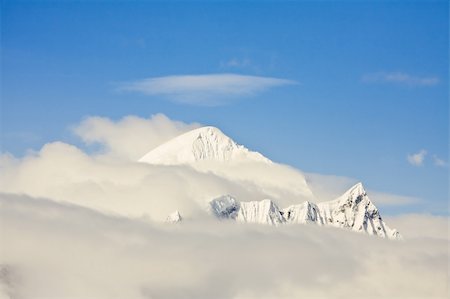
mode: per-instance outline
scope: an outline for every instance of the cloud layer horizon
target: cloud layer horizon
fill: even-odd
[[[401,242],[392,242],[336,229],[319,228],[302,225],[277,228],[217,222],[205,216],[203,205],[216,196],[231,193],[242,200],[260,200],[268,196],[280,204],[301,201],[300,191],[295,189],[295,181],[306,177],[316,195],[323,199],[330,199],[354,183],[353,179],[304,173],[288,166],[275,163],[270,170],[251,164],[241,168],[231,166],[224,170],[207,173],[189,166],[162,166],[137,163],[137,159],[151,149],[184,132],[200,126],[171,120],[162,114],[148,119],[130,116],[115,122],[106,118],[89,117],[72,129],[87,145],[98,144],[97,151],[90,152],[69,144],[57,141],[44,145],[39,152],[31,152],[20,159],[4,153],[0,160],[0,217],[3,244],[0,259],[2,296],[22,298],[40,297],[51,298],[74,297],[109,298],[292,298],[302,297],[333,298],[366,296],[380,298],[443,298],[447,295],[448,271],[448,218],[429,215],[400,215],[388,218],[407,240]],[[183,225],[171,226],[163,223],[165,216],[178,209],[187,220]],[[385,204],[402,205],[409,204],[411,199],[384,194]],[[263,172],[264,179],[251,180]]]

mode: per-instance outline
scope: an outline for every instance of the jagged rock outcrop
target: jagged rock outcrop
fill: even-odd
[[[284,209],[280,209],[273,201],[266,199],[261,201],[239,202],[234,198],[228,195],[220,197],[211,201],[210,205],[212,213],[222,219],[232,219],[240,222],[266,224],[270,225],[289,224],[304,224],[309,223],[321,226],[331,226],[385,238],[394,239],[400,239],[401,235],[394,229],[390,229],[382,219],[379,211],[369,198],[361,183],[358,183],[338,198],[332,201],[317,203],[305,202],[298,205],[293,205]]]

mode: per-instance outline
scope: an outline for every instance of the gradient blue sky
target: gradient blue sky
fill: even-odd
[[[146,117],[156,113],[163,113],[173,119],[216,126],[240,143],[260,152],[275,161],[290,164],[304,171],[352,177],[361,180],[372,189],[420,198],[428,203],[420,207],[421,211],[448,214],[448,166],[435,166],[433,155],[448,163],[448,34],[448,1],[299,2],[178,2],[74,1],[46,2],[2,1],[1,18],[2,98],[1,102],[2,150],[21,157],[28,149],[38,149],[47,142],[57,140],[73,143],[78,142],[67,128],[89,115],[99,115],[117,119],[130,114]],[[118,91],[121,83],[161,76],[211,74],[219,73],[238,74],[294,80],[299,84],[275,87],[254,95],[238,97],[226,105],[210,106],[182,104],[167,99],[171,97]],[[422,166],[415,166],[407,162],[407,155],[417,153],[423,149],[428,151]]]

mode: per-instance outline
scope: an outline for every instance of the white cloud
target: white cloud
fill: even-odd
[[[422,233],[403,241],[395,242],[331,228],[327,229],[307,225],[275,227],[237,224],[226,222],[186,222],[182,225],[165,225],[109,216],[87,209],[46,200],[15,195],[0,194],[1,235],[3,240],[0,256],[0,296],[8,298],[163,298],[216,298],[220,299],[283,298],[445,298],[448,293],[448,239],[442,232],[445,219],[417,217],[398,219],[404,229],[411,228],[414,234],[421,227],[440,229],[441,234],[431,239]]]
[[[307,182],[311,189],[314,195],[318,198],[320,198],[324,201],[331,200],[336,198],[341,195],[351,187],[357,183],[359,183],[357,179],[342,176],[332,175],[327,175],[315,173],[306,173]]]
[[[152,149],[176,136],[200,126],[198,123],[188,124],[178,121],[171,120],[166,116],[162,114],[157,114],[147,119],[134,116],[127,116],[115,122],[107,118],[101,117],[89,117],[71,129],[87,144],[101,144],[103,152],[116,157],[129,159],[135,161]]]
[[[6,154],[0,157],[0,191],[48,198],[68,202],[111,213],[162,220],[174,210],[179,210],[184,217],[195,217],[202,213],[207,202],[216,197],[225,194],[230,194],[243,201],[260,200],[269,197],[282,207],[306,201],[320,201],[331,200],[339,196],[358,181],[351,178],[305,173],[285,165],[260,163],[253,163],[218,165],[213,163],[201,164],[194,167],[186,166],[162,166],[145,164],[136,162],[143,154],[170,138],[196,126],[168,119],[163,115],[156,115],[149,119],[129,116],[115,122],[107,118],[95,117],[87,118],[73,129],[87,143],[98,143],[102,149],[101,154],[95,153],[90,155],[75,146],[60,142],[47,143],[40,151],[31,153],[21,159]],[[391,194],[369,191],[370,196],[377,206],[411,204],[419,201],[413,198]]]
[[[418,198],[414,197],[394,194],[388,193],[369,190],[368,189],[368,193],[373,202],[380,206],[394,206],[405,205],[418,204],[422,202],[422,200]]]
[[[364,75],[361,79],[365,82],[381,82],[401,84],[412,86],[432,86],[437,85],[440,81],[438,77],[424,77],[416,76],[402,72],[378,72],[376,73],[372,73]]]
[[[260,200],[268,197],[282,207],[300,203],[306,200],[313,201],[321,201],[334,199],[354,184],[356,180],[343,177],[329,176],[305,174],[288,166],[278,164],[254,163],[219,165],[213,163],[201,164],[195,167],[187,166],[162,166],[139,163],[132,160],[111,158],[110,155],[95,155],[91,156],[74,146],[60,142],[48,143],[39,151],[20,159],[5,155],[0,160],[0,190],[4,192],[28,195],[62,201],[109,213],[137,218],[149,218],[162,222],[170,212],[179,210],[184,218],[197,218],[206,217],[205,210],[208,201],[224,194],[230,194],[243,201]],[[414,202],[410,198],[390,194],[371,192],[369,194],[375,204],[379,206],[408,204]],[[119,148],[125,151],[123,144],[119,144]],[[118,149],[111,149],[113,153]],[[304,184],[306,178],[308,185]]]
[[[439,158],[438,156],[434,155],[433,156],[434,165],[440,167],[445,167],[447,166],[447,162],[444,160]]]
[[[405,215],[392,216],[384,217],[384,220],[391,224],[392,226],[397,228],[400,231],[402,231],[402,235],[406,238],[435,238],[447,240],[450,238],[449,232],[450,226],[449,217],[424,214],[403,214]]]
[[[179,103],[206,106],[214,106],[227,104],[238,98],[252,96],[274,87],[296,84],[296,81],[269,77],[252,76],[233,74],[206,74],[204,75],[177,75],[171,76],[150,78],[121,84],[119,90],[124,91],[128,91],[141,93],[145,95],[159,95],[164,96],[168,99]]]
[[[20,159],[7,155],[0,156],[0,231],[3,240],[0,255],[0,297],[25,298],[244,298],[350,298],[354,297],[393,298],[440,298],[446,296],[447,284],[448,241],[443,224],[446,218],[429,216],[396,217],[391,228],[398,224],[405,241],[395,242],[340,230],[306,225],[274,227],[237,224],[211,220],[204,211],[206,202],[216,196],[229,193],[245,201],[270,197],[282,205],[303,201],[303,189],[298,187],[305,178],[301,172],[286,166],[274,164],[266,167],[250,163],[244,166],[229,165],[206,172],[201,167],[148,165],[129,160],[137,154],[131,147],[147,147],[138,139],[127,139],[127,134],[150,136],[152,147],[191,126],[159,115],[147,120],[128,116],[117,122],[95,117],[87,119],[75,129],[86,142],[97,142],[104,146],[106,155],[90,155],[74,146],[60,142],[46,144],[39,152],[31,153]],[[344,191],[354,179],[307,174],[314,195],[327,196]],[[161,221],[174,210],[179,210],[186,221],[181,225],[172,226],[152,221]],[[323,181],[335,186],[325,193]],[[114,155],[126,159],[110,159]],[[158,135],[159,129],[166,133]]]
[[[180,210],[183,216],[190,218],[202,214],[208,201],[224,194],[231,194],[244,201],[257,200],[271,198],[283,207],[306,200],[313,200],[302,184],[304,177],[301,172],[284,165],[274,164],[249,163],[217,167],[213,164],[208,165],[207,169],[202,169],[203,164],[195,168],[188,166],[165,166],[151,165],[123,159],[112,159],[108,156],[90,156],[74,146],[60,142],[48,143],[38,152],[19,160],[5,155],[0,161],[0,190],[4,192],[23,194],[67,202],[110,213],[131,216],[135,218],[146,217],[163,221],[167,215],[175,210]]]
[[[417,153],[413,154],[408,154],[407,156],[407,160],[411,165],[416,166],[422,166],[424,162],[424,160],[427,154],[427,151],[425,150],[421,150]]]

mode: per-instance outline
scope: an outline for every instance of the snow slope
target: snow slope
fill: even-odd
[[[196,129],[176,137],[154,149],[142,157],[139,161],[151,164],[173,165],[194,163],[198,161],[208,160],[219,161],[256,161],[260,162],[271,163],[271,161],[260,154],[249,150],[243,146],[239,145],[217,128],[209,126]]]

